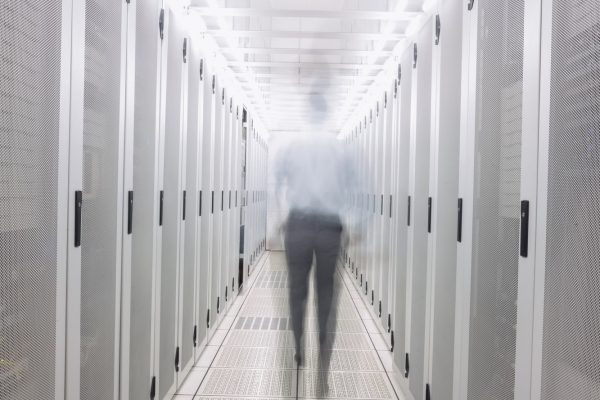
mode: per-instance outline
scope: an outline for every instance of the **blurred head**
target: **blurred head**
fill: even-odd
[[[315,92],[309,95],[309,100],[310,118],[309,122],[315,125],[321,125],[325,122],[328,117],[328,107],[327,102],[325,98],[322,93]]]

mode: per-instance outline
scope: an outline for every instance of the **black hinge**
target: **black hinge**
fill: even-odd
[[[202,195],[203,193],[201,189],[199,192],[199,216],[202,216]]]
[[[392,214],[393,200],[393,195],[390,195],[389,200],[389,217],[392,218]]]
[[[179,372],[179,356],[180,350],[179,345],[176,349],[175,356],[175,371],[178,372]]]
[[[163,9],[161,9],[159,19],[159,31],[160,39],[163,40],[164,38],[164,34],[165,16],[165,10]]]
[[[372,290],[371,293],[371,304],[373,307],[374,303],[374,290]]]
[[[223,107],[225,104],[225,88],[222,88],[222,96],[221,100]]]
[[[183,62],[186,63],[187,63],[187,53],[188,39],[186,38],[184,38],[183,45]]]
[[[429,197],[428,200],[428,233],[431,233],[432,221],[432,197]]]
[[[463,211],[463,199],[459,197],[458,202],[458,214],[457,235],[457,240],[458,242],[462,242],[462,231]]]
[[[130,234],[132,233],[133,211],[133,191],[128,191],[128,207],[127,228],[127,233]]]
[[[204,59],[202,59],[200,60],[199,71],[199,77],[200,81],[202,81],[204,77]]]
[[[362,288],[363,282],[363,275],[361,272],[360,277],[360,285]]]
[[[413,59],[414,63],[413,64],[413,68],[415,68],[417,67],[418,53],[418,47],[416,43],[414,43],[413,50]]]
[[[401,84],[402,74],[402,65],[400,64],[398,64],[398,68],[397,75],[398,85]]]
[[[231,209],[232,203],[232,193],[230,189],[228,194],[229,196],[229,209]]]
[[[426,384],[425,393],[425,399],[427,400],[431,400],[430,385],[431,384]]]
[[[384,213],[384,196],[383,193],[381,196],[380,213],[382,217]]]
[[[80,247],[81,243],[82,206],[82,191],[75,191],[75,195],[74,224],[75,224],[74,228],[74,244],[75,248]]]
[[[387,330],[389,334],[391,331],[391,314],[388,314],[388,328]]]
[[[407,225],[410,226],[411,224],[411,196],[408,196],[408,200],[407,215]]]
[[[233,111],[233,107],[232,98],[230,98],[230,105],[229,110],[231,114]]]
[[[387,108],[388,100],[387,90],[384,95],[384,108]]]
[[[368,280],[365,280],[365,295],[368,295]]]
[[[206,321],[207,329],[210,328],[210,309],[207,309],[207,314]]]
[[[524,199],[521,203],[521,225],[520,248],[520,255],[525,258],[528,257],[528,248],[529,226],[529,201]]]
[[[405,358],[405,371],[404,375],[406,379],[407,378],[409,377],[410,365],[409,355],[410,354],[406,353]]]
[[[225,210],[224,209],[224,190],[222,190],[221,197],[221,211]]]
[[[193,331],[193,347],[197,347],[198,343],[197,342],[197,325],[195,325]]]
[[[373,119],[373,111],[371,108],[369,116],[369,123],[372,123]]]
[[[156,378],[157,377],[153,376],[151,382],[150,395],[150,399],[154,399],[156,395]]]
[[[213,75],[212,78],[212,93],[215,94],[216,92],[216,75]]]
[[[394,350],[394,346],[395,342],[394,337],[394,331],[391,331],[390,339],[391,341],[391,346],[390,351],[393,352]]]
[[[396,79],[394,83],[394,98],[397,98],[398,92],[398,80]]]
[[[232,278],[232,293],[236,292],[235,291],[235,278]]]
[[[226,286],[225,289],[225,300],[227,303],[228,299],[228,286]]]
[[[211,214],[215,213],[214,212],[214,189],[211,193]]]
[[[437,16],[436,14],[436,34],[435,45],[439,45],[441,32],[441,21],[439,13]]]
[[[381,318],[382,314],[382,303],[380,299],[379,304],[379,318]]]
[[[182,206],[182,218],[185,222],[186,214],[186,190],[183,191]]]
[[[236,189],[235,194],[235,208],[239,207],[238,206],[238,192]]]
[[[468,6],[468,10],[471,11],[472,11],[474,6],[474,1],[476,0],[469,0]]]
[[[217,314],[221,313],[220,312],[220,298],[218,295],[217,300]]]
[[[376,116],[379,117],[380,109],[379,100],[376,104]]]
[[[159,226],[162,226],[163,224],[163,215],[164,197],[164,192],[162,189],[159,194]]]

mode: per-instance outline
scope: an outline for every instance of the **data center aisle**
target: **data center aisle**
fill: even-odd
[[[264,255],[258,268],[249,281],[245,292],[241,293],[223,321],[198,364],[191,372],[176,396],[174,400],[219,399],[316,399],[323,398],[322,373],[318,366],[318,340],[315,303],[311,286],[307,310],[305,342],[305,365],[298,370],[293,360],[294,352],[293,336],[290,326],[287,291],[287,274],[284,253],[272,252]],[[347,399],[403,399],[402,394],[394,389],[386,371],[391,371],[391,357],[367,310],[353,286],[343,281],[346,274],[338,274],[339,281],[337,334],[334,341],[327,346],[332,352],[328,398]]]

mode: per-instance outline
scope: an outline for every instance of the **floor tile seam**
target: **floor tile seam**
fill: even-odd
[[[227,329],[227,333],[222,340],[209,365],[193,396],[195,397],[197,395],[200,388],[204,382],[212,365],[216,359],[223,344],[227,338],[231,330],[231,327]],[[248,295],[244,296],[242,303],[239,307],[234,318],[234,322],[244,305],[247,300],[249,295],[253,289],[256,282],[256,278],[252,278],[252,284],[249,289]],[[265,252],[261,258],[264,259],[258,261],[261,263],[259,268],[256,274],[260,273],[264,267],[270,256],[270,252]],[[225,314],[224,318],[230,316],[227,314]]]
[[[366,327],[366,325],[362,319],[361,320],[362,324],[366,331],[376,356],[384,370],[386,376],[390,385],[397,400],[401,400],[398,394],[390,376],[388,372],[385,368],[385,366],[377,350],[374,342]],[[344,286],[348,292],[348,294],[351,294],[350,290],[343,274],[347,272],[341,268],[339,262],[337,271],[341,279]],[[352,301],[355,307],[357,313],[360,315],[356,302],[352,297]]]

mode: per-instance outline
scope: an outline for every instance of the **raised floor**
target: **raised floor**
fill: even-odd
[[[326,347],[332,351],[328,395],[323,394],[323,373],[318,364],[318,339],[313,285],[311,284],[307,306],[305,342],[305,364],[298,369],[294,362],[294,342],[290,325],[288,303],[287,270],[284,254],[280,252],[269,252],[264,256],[256,271],[223,320],[198,363],[192,370],[176,395],[174,400],[221,399],[318,399],[322,398],[341,399],[404,399],[391,377],[392,357],[376,326],[354,287],[340,270],[337,274],[338,282],[337,289],[338,297],[336,334]]]

